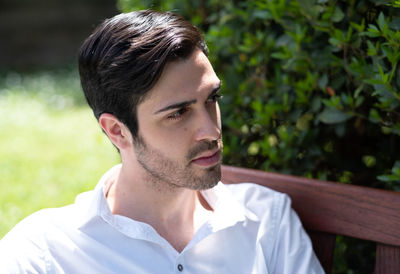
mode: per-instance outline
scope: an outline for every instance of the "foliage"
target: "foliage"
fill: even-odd
[[[119,7],[125,11],[135,8],[150,8],[175,11],[190,19],[204,31],[210,50],[210,59],[224,83],[224,101],[222,105],[226,163],[323,179],[390,189],[400,189],[400,178],[395,171],[400,152],[399,142],[400,128],[400,72],[398,63],[400,59],[400,15],[395,1],[346,1],[308,0],[288,1],[284,0],[250,1],[141,1],[119,0]]]
[[[72,203],[78,193],[92,189],[104,171],[120,161],[117,153],[100,129],[91,111],[86,105],[80,88],[77,70],[63,69],[55,72],[38,72],[31,74],[22,74],[14,72],[0,74],[0,189],[0,239],[20,220],[30,214],[42,208],[61,206]]]
[[[210,51],[210,60],[223,82],[224,99],[221,104],[224,136],[224,163],[352,184],[356,184],[400,191],[400,11],[400,1],[374,0],[347,1],[331,0],[256,0],[252,1],[236,0],[219,1],[173,0],[166,1],[136,0],[118,0],[119,8],[124,11],[145,8],[174,11],[189,19],[204,32]],[[365,274],[368,257],[363,262],[358,260],[358,271]],[[343,245],[337,256],[342,256],[351,249]],[[344,273],[340,265],[336,271]]]

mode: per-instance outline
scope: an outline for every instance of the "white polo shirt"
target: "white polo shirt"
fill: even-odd
[[[108,206],[104,192],[104,183],[117,166],[104,175],[94,190],[78,195],[74,204],[60,208],[42,210],[31,215],[15,226],[0,242],[0,273],[161,273],[199,273],[238,274],[275,273],[279,274],[290,273],[302,273],[307,274],[324,273],[312,249],[311,243],[296,214],[291,208],[288,196],[254,184],[224,185],[220,183],[212,189],[203,191],[204,197],[215,211],[210,218],[197,232],[182,252],[178,252],[148,224],[136,221],[126,217],[112,214]]]

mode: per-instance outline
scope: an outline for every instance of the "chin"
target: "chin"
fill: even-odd
[[[194,190],[204,190],[209,189],[213,187],[218,184],[218,183],[221,179],[221,165],[219,164],[212,167],[210,167],[205,170],[202,171],[204,171],[202,175],[193,180],[192,179],[192,184],[188,187]]]

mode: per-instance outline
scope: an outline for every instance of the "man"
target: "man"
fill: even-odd
[[[207,57],[207,48],[198,30],[185,20],[175,14],[150,11],[141,11],[116,16],[102,23],[84,43],[80,51],[79,66],[82,86],[87,100],[103,130],[120,153],[122,163],[106,173],[93,191],[79,195],[74,204],[63,208],[42,210],[25,219],[6,235],[0,244],[1,255],[0,273],[246,273],[324,273],[312,250],[311,244],[296,215],[292,210],[287,196],[253,184],[226,186],[219,182],[222,150],[220,113],[218,102],[221,81],[216,75]]]

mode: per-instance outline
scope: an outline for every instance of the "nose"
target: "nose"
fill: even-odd
[[[197,121],[196,126],[195,137],[196,141],[211,141],[218,140],[221,136],[221,125],[219,109],[217,106],[217,109],[211,112],[206,109],[201,112]]]

